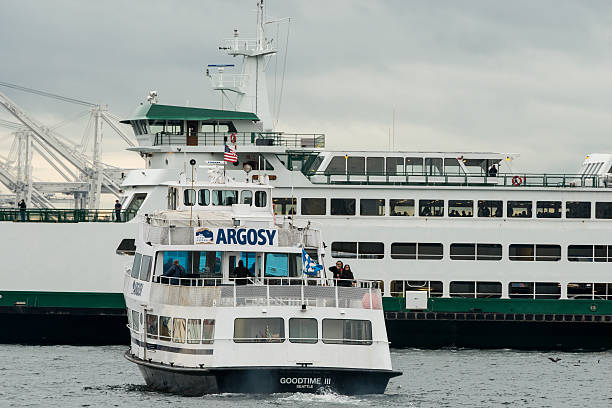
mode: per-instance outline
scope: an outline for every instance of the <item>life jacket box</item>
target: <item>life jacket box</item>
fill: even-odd
[[[428,291],[405,291],[406,310],[412,310],[427,309],[428,301]]]

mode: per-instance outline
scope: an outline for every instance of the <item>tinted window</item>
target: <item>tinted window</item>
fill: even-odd
[[[503,203],[501,200],[478,200],[478,217],[502,217],[502,213]]]
[[[448,215],[451,217],[473,217],[473,200],[449,200],[448,205]]]
[[[344,156],[336,156],[331,159],[331,160],[324,173],[328,175],[333,174],[345,174],[347,165],[346,160]]]
[[[289,321],[289,341],[293,343],[308,343],[312,344],[317,343],[318,339],[318,328],[316,319],[308,318],[290,318]]]
[[[213,344],[214,340],[215,328],[215,319],[204,319],[203,322],[203,326],[202,343],[205,344]]]
[[[264,191],[256,191],[255,194],[255,206],[258,207],[266,207],[267,205],[267,193]]]
[[[434,216],[443,216],[444,212],[444,200],[419,200],[419,215],[423,217]]]
[[[443,162],[442,158],[426,158],[425,161],[425,173],[431,175],[442,175],[443,171],[442,166],[443,168]]]
[[[196,201],[196,193],[194,189],[185,189],[184,192],[184,205],[187,206],[191,206],[195,205]]]
[[[382,259],[384,256],[384,244],[381,242],[358,242],[358,257],[361,259]]]
[[[477,246],[477,260],[492,260],[496,261],[502,259],[502,244],[482,244],[478,243]]]
[[[408,199],[390,199],[390,216],[414,216],[414,200]]]
[[[501,298],[502,286],[500,282],[477,282],[476,286],[477,298]]]
[[[337,199],[331,198],[331,215],[355,215],[355,199]]]
[[[370,175],[383,175],[384,173],[384,158],[382,157],[369,157],[366,159],[367,167],[367,173]]]
[[[210,203],[210,190],[206,189],[200,189],[198,193],[198,204],[201,206],[208,206]]]
[[[140,253],[136,253],[134,257],[133,264],[131,272],[131,277],[137,279],[139,278],[140,266],[142,258],[142,256]]]
[[[234,342],[239,343],[279,343],[285,340],[284,320],[281,318],[238,318],[234,320]]]
[[[559,261],[561,258],[561,247],[558,245],[549,245],[537,244],[536,247],[536,261]]]
[[[357,242],[332,242],[331,249],[331,256],[335,258],[357,258]]]
[[[472,298],[476,297],[475,291],[476,287],[475,282],[471,281],[451,281],[449,289],[451,297],[463,297]]]
[[[354,157],[350,156],[347,161],[348,174],[358,175],[362,175],[365,174],[365,158],[363,157]]]
[[[157,315],[147,314],[147,337],[150,338],[157,339],[158,335],[159,328],[158,327],[158,317]]]
[[[164,340],[169,341],[170,339],[172,326],[171,325],[171,317],[161,316],[160,315],[159,326],[159,335],[160,340]]]
[[[442,259],[443,255],[443,245],[440,243],[418,243],[417,250],[417,255],[418,259],[422,259],[437,260]]]
[[[537,218],[561,218],[561,201],[537,201],[536,206],[536,214]]]
[[[593,262],[593,245],[568,245],[568,261],[575,262]]]
[[[274,213],[278,215],[295,215],[296,198],[273,198]]]
[[[140,280],[149,281],[151,274],[152,260],[152,256],[148,256],[144,255],[142,259],[139,277]]]
[[[252,198],[253,194],[252,191],[248,190],[243,190],[241,193],[241,198],[240,202],[241,204],[252,205]]]
[[[511,244],[509,248],[509,259],[513,261],[534,261],[534,244]]]
[[[401,157],[387,157],[386,162],[386,171],[388,175],[394,175],[401,174],[403,173],[404,163],[404,159]]]
[[[512,218],[532,218],[532,201],[507,201],[507,217]]]
[[[371,322],[366,320],[332,319],[323,319],[322,326],[323,342],[329,344],[347,344],[372,345],[372,335]]]
[[[326,198],[301,198],[301,215],[326,215]]]
[[[450,245],[450,258],[453,260],[476,260],[476,245],[467,243],[466,244],[460,243],[455,243]]]
[[[391,243],[391,258],[396,259],[416,259],[416,249],[417,243]]]
[[[601,219],[612,219],[612,203],[610,202],[596,202],[596,218]]]
[[[405,160],[405,169],[407,173],[412,174],[422,174],[423,170],[423,158],[419,157],[407,157]]]
[[[404,291],[425,291],[429,292],[429,297],[442,297],[443,291],[443,285],[441,281],[399,281],[400,284],[403,284],[402,292],[402,296]],[[392,283],[392,291],[394,290],[393,286],[393,282],[399,282],[394,280]],[[397,286],[394,288],[397,289]]]
[[[230,190],[213,190],[212,195],[212,201],[213,205],[218,206],[230,206],[238,203],[238,191]]]
[[[591,202],[575,202],[567,201],[566,204],[566,218],[578,218],[587,219],[591,218]]]
[[[365,216],[385,216],[385,199],[360,199],[360,215]]]

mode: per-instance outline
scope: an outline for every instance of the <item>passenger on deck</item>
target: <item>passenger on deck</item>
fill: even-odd
[[[25,222],[26,207],[26,204],[24,200],[23,199],[19,201],[18,205],[20,213],[20,220],[23,222]]]
[[[495,164],[491,166],[489,170],[489,176],[495,177],[497,175],[498,171],[495,165]]]
[[[186,273],[184,267],[180,264],[178,260],[174,260],[172,267],[170,267],[168,271],[163,274],[163,276],[179,278],[185,277]],[[169,284],[175,285],[179,284],[179,280],[177,279],[171,279]]]
[[[335,266],[330,267],[329,270],[332,272],[334,281],[338,279],[339,279],[343,269],[343,262],[341,261],[337,261]]]
[[[237,285],[245,285],[248,283],[249,271],[244,265],[243,261],[239,259],[238,266],[234,269],[235,283]]]
[[[351,270],[349,265],[348,264],[344,266],[340,275],[340,279],[338,282],[338,286],[349,287],[353,286],[355,282],[354,281],[354,276]]]
[[[121,212],[122,206],[117,199],[115,202],[114,208],[115,212],[115,221],[117,222],[121,222]]]

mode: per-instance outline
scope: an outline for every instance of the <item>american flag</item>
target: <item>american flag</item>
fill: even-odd
[[[236,152],[227,145],[225,145],[224,160],[225,161],[234,163],[238,161],[238,158]]]

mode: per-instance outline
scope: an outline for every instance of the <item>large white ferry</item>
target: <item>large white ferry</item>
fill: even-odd
[[[158,209],[176,209],[185,200],[167,185],[189,171],[184,164],[194,158],[198,163],[223,160],[226,147],[236,151],[238,163],[226,165],[227,176],[253,183],[265,178],[274,186],[273,201],[276,218],[320,225],[331,258],[350,263],[357,278],[380,281],[389,338],[393,346],[439,347],[444,346],[591,349],[612,348],[612,281],[607,263],[612,261],[610,234],[612,219],[612,154],[590,154],[573,174],[542,174],[516,173],[511,169],[517,154],[480,152],[327,151],[323,134],[287,134],[273,129],[267,101],[265,63],[276,51],[264,32],[263,3],[259,2],[256,39],[243,39],[237,32],[220,47],[230,55],[243,60],[241,75],[232,76],[212,66],[209,72],[214,88],[233,100],[232,110],[208,109],[145,103],[125,122],[132,125],[139,145],[131,149],[144,159],[146,168],[128,173],[123,182],[124,192],[122,222],[94,223],[112,219],[111,212],[28,210],[23,223],[17,210],[0,211],[4,240],[1,249],[4,262],[0,298],[0,322],[13,329],[0,332],[0,341],[93,343],[128,342],[123,323],[122,277],[115,272],[131,260],[137,229],[131,216],[149,214]]]
[[[125,358],[137,364],[148,386],[156,390],[188,395],[225,392],[253,393],[334,391],[345,394],[383,393],[390,378],[401,374],[392,369],[380,294],[376,281],[339,280],[326,276],[325,270],[308,256],[307,250],[323,264],[324,251],[318,231],[309,226],[298,228],[287,223],[275,224],[270,186],[258,183],[240,183],[226,179],[211,167],[211,177],[206,182],[187,180],[167,187],[188,200],[177,204],[176,210],[161,210],[145,216],[137,240],[133,267],[126,270],[124,292],[132,344]],[[218,206],[208,205],[211,198]]]

